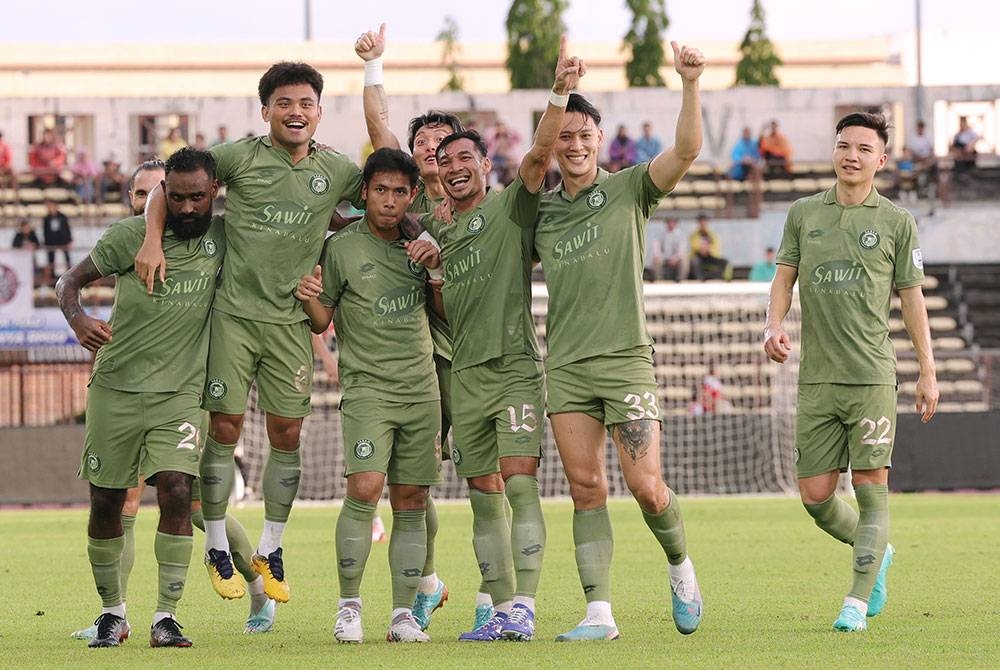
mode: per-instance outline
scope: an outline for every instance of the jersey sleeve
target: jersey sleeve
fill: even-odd
[[[895,240],[895,255],[894,284],[897,289],[902,289],[920,285],[924,278],[922,251],[919,245],[915,218],[907,211],[901,225],[901,229]]]
[[[776,257],[776,263],[798,268],[800,260],[800,239],[801,223],[798,204],[794,202],[787,215],[781,242]]]
[[[423,227],[436,241],[440,236],[442,226],[446,225],[445,222],[436,219],[432,212],[417,218],[417,220]]]
[[[533,228],[536,223],[541,197],[541,191],[534,193],[529,192],[523,183],[519,175],[512,183],[505,188],[501,195],[506,210],[515,224],[522,228]]]
[[[649,173],[649,161],[629,168],[633,172],[629,176],[630,186],[643,215],[643,224],[648,223],[649,218],[659,205],[662,198],[666,196],[667,192],[660,189],[655,185]]]
[[[361,171],[355,163],[341,153],[329,150],[332,166],[332,175],[336,183],[341,185],[341,189],[338,195],[338,201],[349,201],[356,209],[365,210],[365,204],[361,197],[361,190],[363,178]]]
[[[140,216],[115,223],[107,229],[91,251],[90,258],[102,276],[108,276],[114,274],[123,274],[133,267],[135,256],[143,243],[144,221]],[[142,230],[137,226],[143,226]]]
[[[225,183],[229,181],[235,174],[240,158],[244,153],[244,142],[229,142],[213,146],[209,150],[216,162],[216,177],[219,182]]]
[[[342,276],[340,263],[338,263],[335,245],[331,242],[336,238],[331,237],[326,240],[321,255],[320,261],[323,277],[323,290],[319,297],[320,303],[329,308],[334,308],[339,304],[339,300],[346,286],[346,281]]]

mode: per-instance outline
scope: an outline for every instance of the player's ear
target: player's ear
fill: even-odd
[[[210,189],[212,198],[213,201],[215,199],[218,193],[219,188],[219,184],[218,180],[214,179],[213,178]]]
[[[321,105],[317,105],[317,110],[318,114],[317,118],[317,122],[321,120],[322,120],[323,113],[323,109]]]
[[[268,106],[262,104],[261,111],[261,117],[266,123],[270,123],[270,110]]]

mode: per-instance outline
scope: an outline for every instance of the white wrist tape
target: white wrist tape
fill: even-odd
[[[365,73],[364,80],[364,85],[367,86],[383,85],[383,61],[382,56],[365,62],[364,69]]]
[[[566,107],[568,103],[569,98],[569,94],[562,95],[558,94],[553,91],[550,91],[549,102],[551,105],[559,107]]]

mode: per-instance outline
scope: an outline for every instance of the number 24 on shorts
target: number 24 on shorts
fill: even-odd
[[[646,392],[641,395],[630,393],[625,395],[623,401],[629,405],[630,409],[626,414],[627,418],[632,421],[646,419],[658,419],[660,415],[657,398],[655,394],[651,392]]]

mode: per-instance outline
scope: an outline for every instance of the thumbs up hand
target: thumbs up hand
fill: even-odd
[[[306,302],[319,296],[323,289],[322,272],[322,266],[316,265],[313,270],[312,274],[303,276],[294,290],[293,295],[302,302]]]

